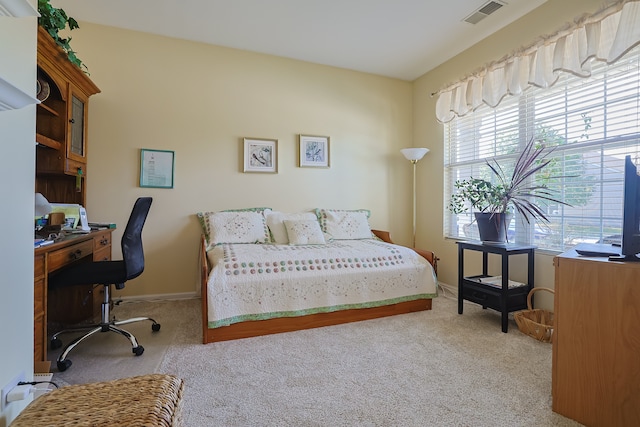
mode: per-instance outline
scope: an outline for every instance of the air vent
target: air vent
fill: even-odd
[[[482,20],[507,4],[499,2],[498,1],[490,0],[464,19],[464,21],[472,24],[476,24]]]

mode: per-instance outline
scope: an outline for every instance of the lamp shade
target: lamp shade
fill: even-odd
[[[40,193],[35,193],[35,216],[40,217],[45,215],[51,212],[53,208],[46,198]]]
[[[413,161],[417,161],[423,158],[425,154],[429,153],[429,149],[425,148],[405,148],[400,150],[401,152],[407,160]]]

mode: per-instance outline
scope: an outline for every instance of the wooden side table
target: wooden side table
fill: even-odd
[[[527,295],[534,285],[534,254],[535,246],[514,244],[484,244],[480,242],[457,242],[458,246],[458,313],[463,314],[463,299],[479,304],[484,308],[490,308],[500,312],[502,316],[502,332],[508,332],[508,313],[527,308]],[[509,280],[509,256],[526,254],[528,263],[527,282],[523,284]],[[464,276],[464,250],[478,251],[483,253],[482,274],[473,276]],[[499,255],[501,259],[501,280],[497,283],[489,283],[488,262],[490,253]]]

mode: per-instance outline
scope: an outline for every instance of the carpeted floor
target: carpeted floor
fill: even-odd
[[[152,333],[149,323],[127,325],[145,348],[144,356],[134,357],[126,339],[115,335],[107,340],[100,334],[72,351],[73,366],[65,372],[55,374],[53,379],[63,385],[112,379],[154,372],[175,374],[185,380],[184,413],[185,426],[580,426],[551,411],[551,346],[521,334],[512,320],[508,335],[500,331],[500,314],[466,302],[464,315],[457,315],[457,301],[439,296],[434,302],[433,310],[317,329],[205,345],[201,344],[200,300],[146,302],[122,304],[113,311],[120,318],[149,314],[162,324],[161,332]]]

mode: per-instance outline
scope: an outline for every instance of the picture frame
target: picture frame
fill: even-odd
[[[174,151],[149,149],[140,149],[140,187],[153,188],[174,188],[174,177],[175,155]]]
[[[252,138],[243,138],[244,154],[244,167],[243,172],[248,173],[278,173],[278,139]]]
[[[308,135],[301,135],[299,137],[299,167],[330,168],[330,137],[326,136]]]

